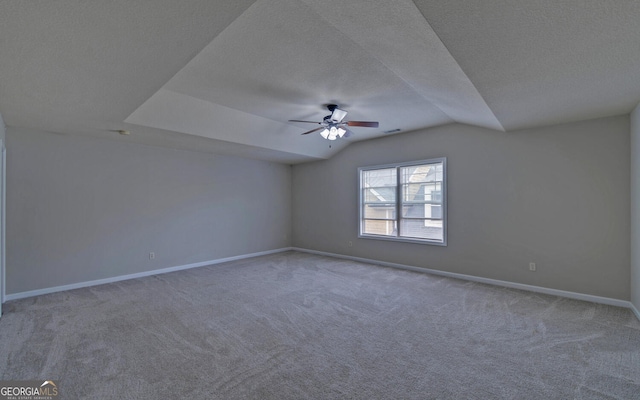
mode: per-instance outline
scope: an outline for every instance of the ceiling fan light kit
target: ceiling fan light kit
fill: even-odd
[[[332,141],[338,138],[348,137],[352,135],[352,132],[346,126],[371,127],[378,127],[380,123],[372,121],[343,121],[347,114],[347,111],[340,109],[334,104],[328,104],[327,108],[331,113],[323,118],[322,122],[298,120],[289,120],[289,122],[298,122],[318,124],[322,126],[303,133],[301,135],[306,135],[317,131],[321,131],[320,134],[323,138]]]
[[[346,130],[342,128],[338,128],[332,125],[330,129],[326,128],[324,130],[320,132],[321,136],[325,139],[331,140],[335,140],[339,137],[341,138],[345,135],[346,131]]]

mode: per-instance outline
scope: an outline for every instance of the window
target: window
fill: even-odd
[[[442,245],[446,245],[446,158],[439,158],[407,163],[359,168],[360,182],[360,224],[359,237],[413,242]]]

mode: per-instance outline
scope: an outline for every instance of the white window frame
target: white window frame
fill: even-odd
[[[359,211],[358,230],[358,238],[382,240],[415,243],[442,246],[447,246],[447,225],[448,221],[447,212],[447,168],[446,157],[442,157],[423,160],[381,165],[362,167],[358,167],[358,207]],[[402,167],[405,167],[441,163],[443,172],[442,185],[442,215],[443,237],[442,241],[438,240],[407,237],[400,236],[402,215],[401,216],[402,198],[402,186],[400,172]],[[382,169],[390,169],[395,167],[396,173],[396,196],[395,200],[396,214],[395,221],[398,231],[397,236],[371,234],[363,233],[364,221],[363,172],[368,171]]]

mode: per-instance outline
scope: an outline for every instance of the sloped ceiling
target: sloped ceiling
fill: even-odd
[[[504,131],[627,113],[640,101],[640,2],[628,0],[522,0],[481,2],[474,0],[433,1],[325,0],[249,0],[51,1],[0,1],[0,110],[7,125],[171,147],[223,153],[288,163],[328,158],[352,142],[387,135],[389,130],[404,132],[456,122]],[[329,143],[317,134],[300,136],[314,125],[287,122],[291,119],[320,120],[327,114],[326,103],[336,103],[349,112],[347,120],[379,120],[380,128],[355,128],[353,137]],[[132,131],[128,137],[110,131],[119,129]]]

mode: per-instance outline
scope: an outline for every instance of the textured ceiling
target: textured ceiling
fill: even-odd
[[[507,131],[536,126],[628,113],[640,100],[640,2],[628,0],[522,0],[482,2],[475,0],[426,1],[334,0],[186,0],[38,1],[6,0],[0,3],[0,110],[7,125],[187,149],[231,154],[289,163],[328,158],[353,141],[371,139],[397,128],[402,132],[456,122]],[[314,125],[288,122],[289,118],[319,120],[328,113],[322,104],[336,102],[349,112],[347,119],[380,121],[380,128],[354,128],[355,135],[346,140],[327,142],[317,134],[300,136]],[[128,128],[133,134],[125,137],[109,131]]]

